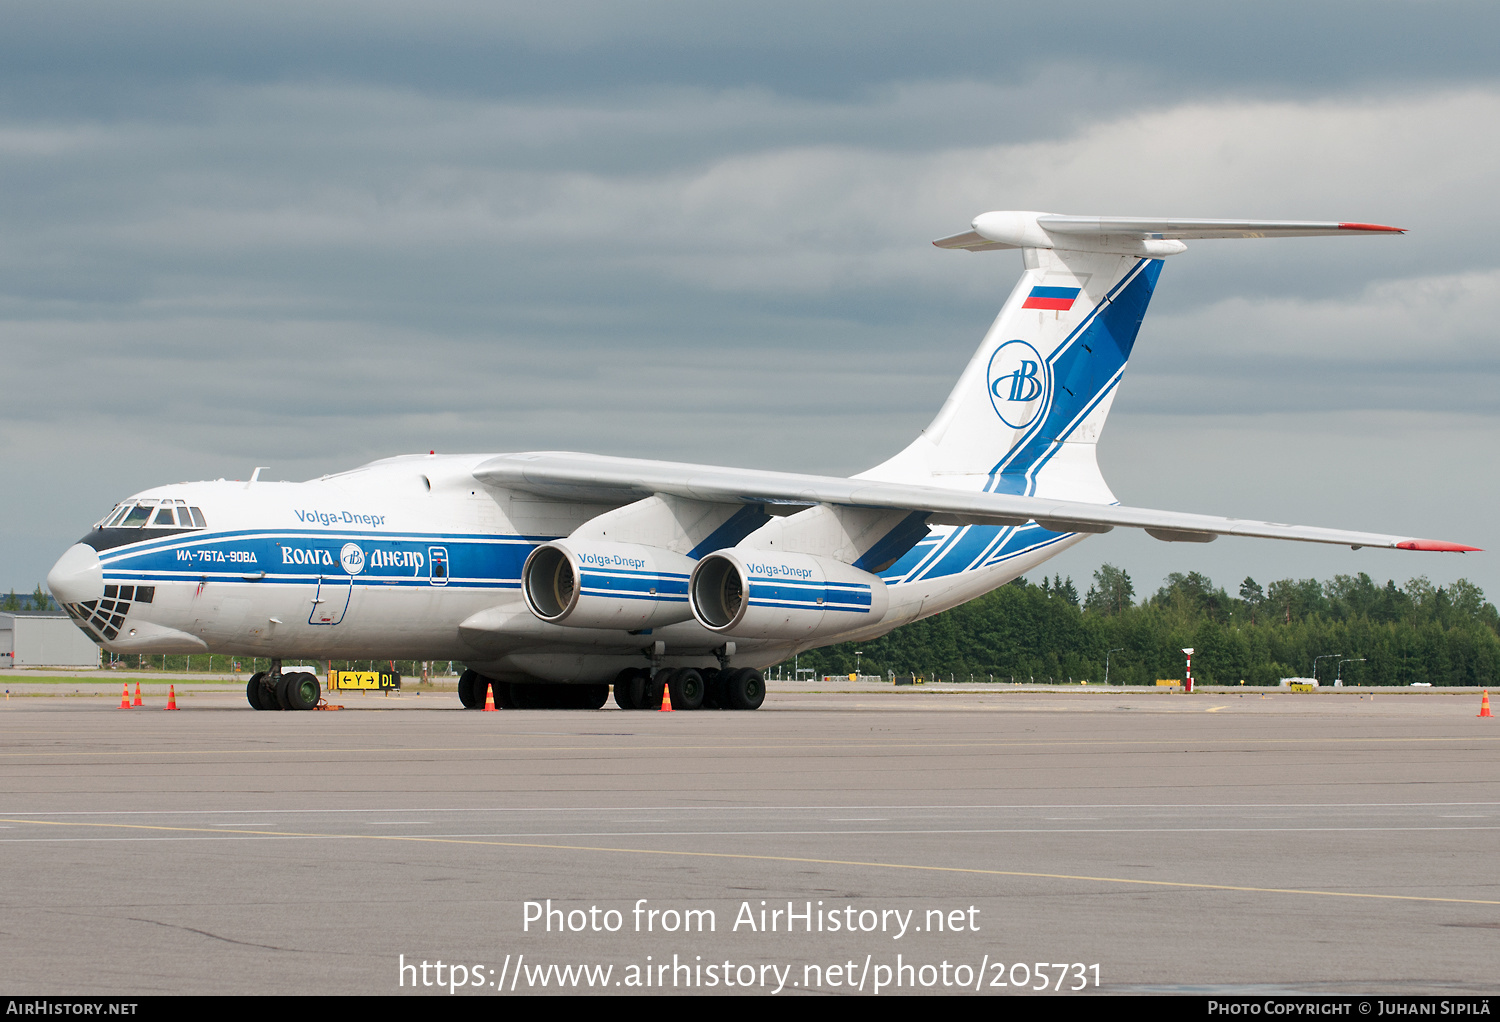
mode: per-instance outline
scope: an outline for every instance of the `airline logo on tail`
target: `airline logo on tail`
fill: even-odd
[[[1006,424],[1016,429],[1024,429],[1035,420],[1047,404],[1048,380],[1048,367],[1036,349],[1024,340],[1010,340],[999,347],[990,360],[987,376],[989,394],[996,413]]]

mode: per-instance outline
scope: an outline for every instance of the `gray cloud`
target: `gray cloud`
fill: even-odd
[[[1439,530],[1459,496],[1493,501],[1475,479],[1447,491],[1442,471],[1459,471],[1494,428],[1496,263],[1492,248],[1497,143],[1482,130],[1500,114],[1489,5],[1262,5],[1253,18],[1180,5],[1088,5],[994,12],[989,5],[776,7],[609,3],[514,7],[89,5],[21,9],[0,43],[0,336],[7,397],[0,405],[0,447],[9,490],[33,495],[0,530],[0,567],[27,590],[59,551],[118,496],[167,479],[241,474],[269,461],[274,477],[304,478],[401,451],[560,448],[839,473],[861,470],[904,444],[934,413],[1015,276],[1018,258],[936,252],[926,242],[997,206],[1079,212],[1377,219],[1413,227],[1409,238],[1200,245],[1169,264],[1105,439],[1106,472],[1123,498],[1136,503],[1376,529]],[[1163,565],[1250,547],[1221,542],[1203,551],[1147,544]],[[1332,442],[1351,497],[1300,483],[1326,471]],[[1208,506],[1179,500],[1184,460]],[[1387,478],[1392,452],[1431,473]],[[1237,556],[1301,558],[1304,548]],[[1451,418],[1408,426],[1435,408]]]
[[[1100,446],[1101,468],[1124,503],[1268,520],[1342,527],[1456,541],[1494,551],[1500,548],[1500,529],[1491,510],[1500,500],[1500,480],[1489,468],[1500,439],[1500,426],[1493,415],[1470,415],[1437,409],[1424,412],[1290,412],[1184,416],[1136,412],[1112,419]],[[1131,572],[1139,596],[1150,595],[1170,572],[1200,570],[1233,593],[1246,575],[1264,583],[1277,578],[1327,578],[1364,571],[1382,582],[1426,575],[1440,585],[1464,576],[1484,588],[1490,599],[1500,598],[1500,574],[1492,565],[1493,553],[1432,555],[1296,543],[1273,543],[1224,538],[1189,551],[1181,544],[1160,543],[1135,530],[1116,530],[1090,539],[1044,565],[1041,571],[1073,576],[1082,593],[1100,563],[1111,562]]]
[[[766,88],[786,95],[847,96],[894,81],[974,79],[1017,83],[1061,57],[1084,66],[1129,69],[1182,95],[1231,88],[1274,94],[1395,82],[1450,81],[1495,73],[1497,12],[1484,2],[1409,3],[1402,0],[1329,0],[1312,6],[1283,0],[1234,9],[1182,2],[1143,2],[1125,6],[1090,0],[1045,5],[954,2],[921,5],[840,1],[809,5],[782,0],[705,4],[676,0],[559,2],[548,4],[454,2],[422,4],[330,2],[199,5],[161,0],[122,6],[97,0],[66,5],[12,4],[0,52],[0,75],[13,81],[51,85],[23,98],[29,108],[116,110],[173,105],[159,94],[191,79],[250,83],[308,79],[392,83],[418,91],[495,96],[609,92],[641,85]]]

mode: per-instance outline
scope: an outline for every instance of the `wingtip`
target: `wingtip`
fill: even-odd
[[[1370,232],[1401,233],[1407,233],[1407,229],[1398,227],[1376,224],[1352,222],[1340,222],[1338,226],[1340,230]]]
[[[1443,541],[1425,540],[1411,540],[1396,544],[1397,549],[1436,552],[1483,552],[1481,548]]]

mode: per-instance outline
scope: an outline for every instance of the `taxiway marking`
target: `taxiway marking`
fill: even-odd
[[[332,834],[244,830],[240,831],[155,825],[75,821],[49,821],[0,819],[0,824],[26,823],[35,826],[121,829],[165,832],[229,834],[277,838],[429,843],[670,857],[773,862],[1021,878],[1061,880],[1165,888],[1415,902],[1500,905],[1500,900],[1489,900],[1290,888],[1279,888],[988,869],[981,868],[740,853],[693,851],[506,841],[489,839],[402,835]]]

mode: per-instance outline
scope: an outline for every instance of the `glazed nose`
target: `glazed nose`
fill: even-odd
[[[59,604],[83,603],[102,599],[104,592],[102,568],[97,551],[87,545],[80,543],[69,548],[56,563],[47,575],[47,585],[52,595]]]

